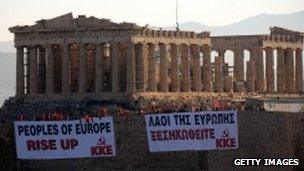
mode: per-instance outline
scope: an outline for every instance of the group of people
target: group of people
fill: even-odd
[[[95,117],[101,117],[99,118],[105,117],[111,114],[107,106],[101,106],[98,112],[96,113],[97,112],[88,111],[84,113],[86,114],[79,116],[81,117],[72,116],[72,113],[71,115],[62,111],[58,111],[46,113],[31,115],[32,118],[28,118],[28,116],[23,113],[19,114],[18,117],[18,121],[30,120],[39,121],[60,121],[74,119],[79,118],[88,122],[92,120]],[[130,111],[122,108],[123,107],[119,107],[117,110],[117,116],[126,118],[127,119],[129,117]]]
[[[232,104],[232,102],[225,100],[213,99],[215,100],[203,101],[176,101],[172,102],[164,101],[153,101],[148,102],[148,105],[143,105],[144,107],[144,111],[147,113],[162,113],[183,112],[190,112],[207,111],[234,110],[243,110],[245,109],[245,105],[244,103]]]
[[[147,103],[138,107],[138,110],[129,110],[119,106],[109,109],[110,107],[106,106],[102,106],[94,110],[86,110],[83,115],[77,116],[71,113],[65,112],[62,110],[54,111],[56,112],[37,114],[39,115],[33,115],[33,118],[29,119],[23,113],[18,116],[19,121],[27,120],[44,121],[58,121],[74,119],[82,119],[88,122],[92,120],[92,118],[97,117],[105,117],[111,115],[111,116],[116,115],[125,119],[129,119],[131,115],[139,116],[143,116],[147,114],[165,113],[188,112],[208,111],[213,110],[213,111],[224,110],[242,110],[242,105],[234,106],[228,101],[224,102],[220,100],[207,101],[199,102],[190,101],[184,102],[186,101],[165,102],[152,100]]]
[[[57,111],[53,113],[44,113],[37,115],[33,115],[33,120],[38,121],[56,121],[69,120],[69,116],[68,115],[63,113],[64,112]],[[18,120],[20,121],[27,120],[26,114],[22,113],[18,116]]]

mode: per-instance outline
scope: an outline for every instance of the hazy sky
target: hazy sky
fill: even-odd
[[[170,26],[175,24],[175,0],[50,0],[46,1],[40,0],[0,0],[0,41],[11,40],[14,36],[7,31],[9,26],[20,25],[33,24],[35,20],[52,18],[69,12],[73,12],[74,17],[78,15],[83,14],[100,18],[107,18],[117,22],[125,21],[134,22],[140,25],[150,24],[157,26]],[[246,18],[252,16],[262,13],[276,14],[281,13],[293,13],[304,9],[304,0],[179,0],[179,19],[180,23],[187,21],[194,21],[213,26],[217,26],[230,24]]]

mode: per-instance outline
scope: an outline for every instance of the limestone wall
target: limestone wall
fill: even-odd
[[[249,169],[248,167],[238,168],[233,166],[233,158],[280,157],[302,157],[301,162],[303,170],[304,144],[304,133],[303,114],[290,114],[247,111],[238,113],[239,133],[239,149],[235,150],[198,152],[196,151],[163,153],[149,153],[144,121],[143,117],[135,116],[127,120],[115,117],[115,125],[117,156],[110,158],[88,159],[44,160],[38,161],[16,160],[15,157],[12,123],[8,122],[6,123],[2,122],[0,127],[1,137],[1,157],[0,168],[10,169],[29,170],[99,170],[103,169],[132,170],[158,170],[162,169],[201,170],[214,170]],[[280,169],[291,170],[294,168],[279,167],[273,168],[269,167],[262,170]],[[252,167],[251,170],[260,170],[263,168],[257,167]]]

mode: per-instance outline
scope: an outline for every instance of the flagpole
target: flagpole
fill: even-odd
[[[180,29],[179,30],[178,16],[178,0],[176,0],[176,30],[179,31]]]

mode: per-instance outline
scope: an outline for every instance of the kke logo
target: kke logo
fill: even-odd
[[[217,138],[216,141],[216,148],[221,149],[226,149],[235,148],[236,146],[236,139],[234,138],[230,138],[229,131],[226,127],[222,133],[222,134],[221,138]]]
[[[228,138],[229,136],[229,131],[226,127],[225,130],[223,132],[222,137],[224,138]]]
[[[97,145],[90,148],[91,152],[91,156],[95,157],[108,156],[112,156],[113,154],[113,152],[112,145],[106,145],[106,141],[104,137],[102,135],[98,140]]]
[[[97,145],[101,146],[106,144],[105,139],[102,135],[101,138],[98,139]]]

